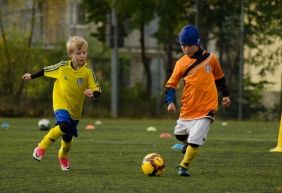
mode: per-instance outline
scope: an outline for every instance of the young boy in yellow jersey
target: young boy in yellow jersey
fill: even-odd
[[[25,73],[22,77],[23,80],[30,80],[42,76],[53,78],[56,80],[54,84],[53,93],[53,108],[56,121],[56,125],[48,132],[34,150],[33,154],[33,158],[40,162],[47,149],[54,141],[60,137],[62,137],[61,142],[61,146],[58,153],[58,159],[62,170],[65,171],[70,170],[70,162],[68,154],[71,149],[73,138],[78,136],[77,129],[78,122],[81,117],[82,109],[85,96],[92,98],[96,98],[100,96],[101,90],[92,68],[87,63],[87,54],[88,44],[86,40],[78,36],[71,36],[67,42],[66,46],[68,55],[71,60],[67,61],[62,61],[54,65],[43,67],[45,68],[35,74]]]
[[[224,74],[218,60],[215,55],[200,48],[199,30],[193,25],[186,25],[181,31],[179,35],[179,41],[184,54],[176,63],[173,72],[165,86],[165,101],[167,105],[167,111],[176,111],[175,100],[175,94],[177,86],[180,80],[183,79],[184,83],[184,87],[182,93],[180,115],[174,130],[175,137],[184,143],[183,152],[184,156],[178,168],[178,174],[181,176],[190,176],[188,169],[190,166],[198,151],[198,147],[204,144],[210,125],[213,121],[218,104],[218,98],[217,87],[222,93],[222,105],[227,108],[230,104],[230,99],[228,90],[225,81]]]

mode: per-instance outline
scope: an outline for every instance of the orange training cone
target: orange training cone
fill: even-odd
[[[93,124],[89,124],[84,128],[87,130],[95,130],[96,128]]]
[[[171,134],[169,133],[164,132],[166,133],[161,133],[160,136],[160,138],[166,139],[171,138]]]
[[[282,113],[281,115],[280,126],[278,136],[278,140],[277,147],[269,151],[274,152],[282,152]]]

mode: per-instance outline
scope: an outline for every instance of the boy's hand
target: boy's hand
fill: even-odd
[[[170,103],[167,107],[167,110],[170,112],[175,112],[176,110],[175,104],[174,103]]]
[[[223,97],[222,102],[222,106],[225,107],[229,107],[231,102],[230,97]]]
[[[90,98],[94,97],[93,96],[93,91],[90,89],[86,89],[83,93],[84,95]]]
[[[31,80],[31,74],[30,73],[26,73],[22,76],[22,80]]]

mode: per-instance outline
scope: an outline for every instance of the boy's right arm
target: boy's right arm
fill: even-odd
[[[164,101],[167,105],[167,110],[170,111],[175,111],[176,109],[174,102],[175,101],[175,97],[176,89],[174,88],[166,88],[165,93],[165,101]]]
[[[176,107],[174,103],[170,103],[167,107],[167,110],[170,112],[175,112],[176,111]]]
[[[28,73],[25,73],[22,77],[23,80],[29,80],[42,76],[44,76],[44,69],[41,70],[36,73],[32,74]]]
[[[175,103],[176,99],[176,89],[180,79],[182,78],[183,74],[183,70],[184,70],[181,64],[177,62],[171,75],[168,81],[166,82],[165,87],[165,93],[164,102],[165,102],[167,106],[167,110],[170,112],[172,112],[176,111],[176,107]]]
[[[31,74],[30,73],[26,73],[22,76],[22,80],[30,80],[31,78]]]

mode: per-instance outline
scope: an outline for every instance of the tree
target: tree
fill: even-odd
[[[193,19],[189,18],[189,15],[193,14],[193,9],[190,9],[195,5],[190,1],[183,0],[173,1],[166,1],[158,0],[157,3],[156,12],[159,19],[159,27],[156,36],[160,44],[161,44],[167,55],[167,62],[165,68],[166,75],[166,79],[168,79],[172,72],[174,64],[173,54],[175,50],[179,50],[178,35],[181,28],[185,25],[194,23]],[[172,9],[173,6],[173,11]]]
[[[277,66],[281,64],[282,47],[281,45],[275,48],[272,46],[273,50],[266,52],[264,51],[265,47],[269,46],[273,45],[276,41],[281,41],[282,35],[282,5],[280,0],[275,0],[267,1],[259,0],[257,1],[253,0],[249,0],[249,3],[246,7],[246,21],[245,26],[246,30],[245,37],[245,43],[250,49],[255,48],[258,50],[255,55],[251,56],[247,61],[251,64],[261,68],[260,75],[264,76],[266,72],[274,72]]]
[[[239,68],[240,48],[241,50],[240,39],[240,16],[241,2],[239,1],[223,0],[211,1],[200,1],[199,12],[204,13],[199,21],[201,32],[205,31],[209,31],[208,36],[203,36],[214,39],[217,43],[216,43],[222,65],[232,92],[233,104],[232,108],[235,110],[238,97]],[[243,38],[244,48],[248,48],[250,50],[257,50],[256,55],[245,55],[245,63],[259,67],[263,70],[259,74],[263,76],[266,72],[273,72],[279,64],[278,60],[281,55],[281,46],[274,50],[267,52],[263,50],[266,46],[271,45],[276,41],[282,37],[281,26],[281,20],[282,8],[280,0],[266,1],[255,1],[251,0],[247,1],[243,1],[244,9],[244,31]],[[243,98],[245,109],[254,109],[251,105],[249,96],[253,94],[258,95],[263,93],[259,92],[253,93],[258,89],[262,89],[270,82],[266,81],[261,81],[257,83],[253,83],[249,78],[247,74],[244,75]],[[256,103],[260,102],[261,97],[254,97],[253,100],[257,100]],[[257,84],[257,88],[253,90],[255,84]]]
[[[118,11],[118,16],[121,24],[130,17],[130,29],[139,29],[141,34],[140,38],[143,42],[142,33],[142,26],[150,21],[153,17],[158,17],[159,21],[158,32],[155,34],[160,44],[167,54],[166,75],[168,78],[174,66],[174,53],[182,53],[177,40],[179,32],[184,25],[191,24],[197,24],[200,30],[201,38],[201,45],[204,49],[209,48],[209,50],[217,52],[229,85],[234,103],[237,104],[238,92],[238,82],[240,78],[239,71],[241,45],[239,44],[241,37],[240,31],[241,3],[243,1],[244,9],[244,32],[243,37],[244,43],[244,47],[253,50],[258,50],[255,54],[244,57],[245,63],[256,66],[261,68],[260,75],[263,76],[267,72],[274,72],[278,65],[281,65],[281,61],[282,47],[281,45],[274,49],[264,53],[265,46],[270,46],[276,41],[281,41],[282,33],[281,27],[282,21],[282,5],[280,0],[273,0],[269,1],[259,0],[244,0],[240,1],[226,0],[198,0],[190,1],[178,0],[174,1],[152,0],[141,1],[123,0],[118,1],[108,0],[84,0],[90,5],[89,9],[90,19],[98,24],[98,29],[106,29],[107,14],[111,12],[111,7],[115,6]],[[250,96],[257,96],[252,98],[257,104],[261,98],[259,95],[263,92],[258,92],[257,89],[263,89],[268,82],[264,81],[256,83],[251,82],[248,75],[245,75],[244,80],[244,94],[245,105],[249,105]],[[147,68],[145,51],[144,50],[143,61],[144,68],[147,74],[147,88],[149,88],[150,78],[149,68]],[[251,91],[255,84],[259,85],[255,91]],[[236,112],[236,105],[232,105],[233,111]],[[100,37],[106,37],[104,32]],[[234,113],[233,117],[238,117]]]
[[[167,53],[168,62],[166,68],[167,76],[169,76],[173,66],[172,51],[179,51],[175,45],[179,46],[176,40],[181,27],[187,24],[196,24],[196,14],[199,14],[197,24],[200,30],[201,38],[201,46],[206,49],[211,41],[215,42],[215,51],[218,51],[220,61],[223,67],[228,83],[230,87],[234,104],[237,104],[239,72],[239,62],[241,45],[239,44],[240,40],[240,16],[241,2],[229,0],[196,0],[191,2],[178,0],[179,1],[159,1],[157,8],[158,17],[160,19],[157,37],[159,41],[164,47]],[[281,58],[282,50],[281,46],[270,52],[262,52],[266,45],[272,45],[274,41],[281,40],[282,34],[281,26],[282,10],[282,6],[280,0],[266,1],[244,0],[244,38],[244,47],[258,50],[255,55],[245,58],[245,61],[250,64],[261,67],[260,73],[262,76],[267,72],[271,72],[275,71],[276,67],[282,63],[278,59]],[[247,101],[254,84],[247,76],[245,79],[245,95],[243,96],[247,105],[249,104]],[[263,89],[268,81],[257,82],[259,89]],[[254,97],[253,100],[260,100],[262,97]],[[233,105],[234,111],[236,111],[236,105]],[[263,93],[257,91],[257,95]],[[170,9],[173,5],[173,11]],[[197,6],[197,11],[194,10]]]
[[[49,82],[40,80],[35,85],[32,81],[30,84],[24,84],[21,80],[21,75],[29,70],[34,71],[38,70],[49,62],[46,56],[50,53],[47,51],[43,51],[41,47],[36,47],[32,41],[36,24],[35,20],[36,16],[36,8],[38,4],[38,0],[24,1],[8,1],[0,6],[0,12],[0,85],[1,89],[0,94],[1,98],[0,107],[0,115],[5,116],[16,116],[28,113],[33,114],[33,112],[37,110],[29,110],[25,107],[35,106],[43,112],[47,102],[46,95],[50,90]],[[41,106],[35,104],[40,100]],[[21,24],[26,25],[23,29]],[[26,13],[22,15],[21,13]]]
[[[147,24],[154,18],[155,14],[156,1],[152,0],[138,0],[134,1],[130,0],[123,0],[119,1],[111,0],[104,1],[98,0],[84,0],[85,7],[89,15],[88,18],[89,22],[93,21],[100,26],[97,28],[98,34],[94,34],[101,40],[105,42],[106,41],[105,37],[107,37],[107,27],[109,24],[107,18],[113,7],[117,12],[119,26],[121,26],[124,22],[129,20],[129,31],[135,29],[139,29],[140,33],[140,39],[141,57],[146,76],[146,87],[145,96],[151,97],[151,81],[152,81],[150,68],[146,54],[145,37],[144,28],[146,24]]]
[[[1,37],[0,50],[1,58],[0,63],[1,69],[0,74],[1,72],[1,79],[0,84],[2,89],[0,93],[3,103],[2,107],[3,111],[7,111],[6,107],[12,111],[12,107],[7,106],[12,106],[16,104],[19,105],[20,101],[18,97],[22,96],[23,92],[24,84],[17,81],[19,72],[21,73],[27,69],[29,62],[24,62],[20,65],[18,65],[19,61],[28,61],[31,55],[30,53],[31,47],[31,42],[33,33],[35,12],[36,0],[32,1],[30,30],[26,39],[17,34],[19,31],[9,29],[9,25],[7,25],[6,17],[3,17],[2,6],[0,10],[0,31]],[[8,2],[11,4],[19,2]],[[9,4],[5,5],[9,7]],[[6,30],[5,26],[8,26]],[[24,40],[28,40],[25,43]],[[21,3],[26,3],[25,1]]]

